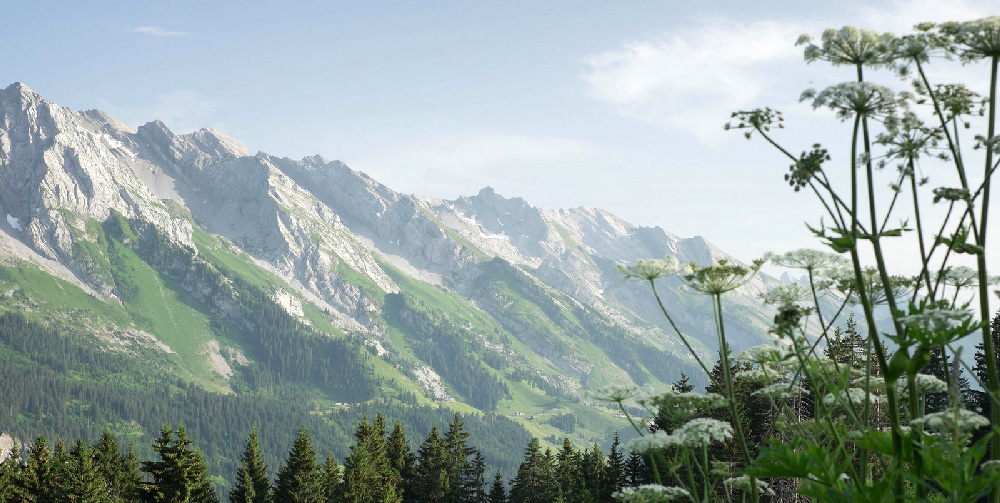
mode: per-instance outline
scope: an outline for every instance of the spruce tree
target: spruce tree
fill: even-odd
[[[616,432],[614,438],[607,460],[604,483],[598,496],[598,500],[604,502],[611,501],[612,495],[622,489],[626,484],[626,462],[620,446],[620,438],[618,432]]]
[[[90,449],[83,441],[78,439],[69,452],[68,461],[68,468],[60,489],[62,501],[71,501],[75,503],[106,503],[109,499],[107,487],[100,471],[97,467]]]
[[[38,437],[28,452],[28,459],[21,472],[21,476],[18,481],[18,488],[19,496],[25,501],[36,503],[56,503],[58,495],[58,488],[55,477],[52,455],[49,451],[45,437]]]
[[[599,445],[595,442],[590,450],[585,452],[581,457],[580,473],[582,478],[585,491],[581,494],[581,501],[586,502],[597,501],[605,484],[606,474],[606,459]]]
[[[563,498],[567,501],[578,501],[580,498],[580,492],[583,481],[579,470],[580,460],[579,454],[574,449],[567,436],[556,456],[555,477],[558,487]]]
[[[52,452],[52,482],[56,488],[56,492],[60,494],[64,492],[64,486],[69,477],[70,464],[69,459],[69,453],[62,438],[58,435]]]
[[[355,431],[355,444],[351,448],[351,454],[345,462],[343,486],[344,492],[344,501],[348,503],[399,503],[403,500],[400,489],[396,483],[396,474],[386,458],[386,439],[384,418],[380,413],[372,424],[365,416]]]
[[[0,463],[0,502],[19,501],[23,500],[18,490],[22,473],[23,466],[21,462],[19,449],[16,442],[7,456]]]
[[[424,503],[444,503],[449,490],[448,467],[448,455],[436,425],[434,425],[429,434],[419,448],[413,488],[415,500]]]
[[[415,456],[411,450],[403,428],[400,422],[396,421],[387,443],[387,461],[395,476],[395,482],[402,492],[402,500],[407,503],[416,503],[411,486],[413,482]]]
[[[161,460],[142,462],[143,470],[153,481],[145,485],[145,500],[154,503],[162,503],[185,502],[190,501],[198,481],[199,475],[199,468],[195,463],[196,455],[191,449],[192,441],[187,438],[186,431],[183,426],[178,429],[176,438],[173,437],[174,431],[166,424],[161,430],[161,435],[154,442],[153,448],[158,454]]]
[[[274,503],[320,503],[324,501],[321,483],[321,474],[317,464],[316,453],[311,444],[311,438],[308,431],[304,428],[300,427],[286,460],[284,464],[279,468],[275,483],[273,498]]]
[[[991,416],[990,398],[988,393],[984,391],[975,391],[969,390],[967,393],[977,412],[987,417]],[[980,383],[988,383],[987,364],[984,354],[983,344],[981,341],[976,347],[976,353],[974,354],[975,364],[973,368],[973,372]],[[998,310],[991,322],[991,335],[993,342],[994,348],[1000,348],[1000,310]],[[977,440],[989,433],[989,428],[981,428],[974,433],[974,439]],[[998,363],[1000,363],[1000,353],[998,353]]]
[[[132,502],[141,500],[143,492],[143,474],[141,469],[141,465],[135,453],[133,443],[130,441],[125,454],[118,465],[117,478],[114,480],[117,485],[117,493],[121,501],[126,502]]]
[[[267,503],[270,499],[270,482],[267,474],[267,470],[259,442],[258,425],[254,424],[251,430],[235,476],[234,484],[229,494],[230,501],[234,503]]]
[[[487,498],[485,474],[486,470],[485,458],[480,451],[475,450],[473,458],[466,473],[466,485],[470,487],[469,494],[471,503],[485,503]]]
[[[190,503],[219,503],[219,499],[211,481],[211,477],[207,465],[204,460],[202,452],[198,449],[193,452],[192,465],[192,478],[193,482]]]
[[[447,470],[449,483],[449,490],[446,497],[447,503],[472,503],[474,489],[470,474],[472,469],[469,457],[475,454],[476,450],[466,445],[470,434],[466,430],[459,414],[455,412],[453,419],[445,436],[445,443],[448,454],[448,466]]]
[[[328,503],[340,502],[342,496],[341,477],[341,468],[334,457],[328,453],[322,468],[322,485],[324,500]]]
[[[635,452],[630,452],[625,463],[625,486],[638,486],[652,482],[651,470],[649,468],[646,461],[643,456]]]
[[[499,470],[494,474],[495,475],[487,500],[488,503],[507,503],[503,477],[502,476]]]
[[[106,501],[113,503],[122,503],[140,501],[143,496],[143,474],[140,468],[140,464],[134,453],[134,447],[130,441],[125,455],[121,451],[119,445],[109,430],[106,427],[99,440],[89,449],[96,469],[102,480],[107,492]]]
[[[681,426],[688,418],[695,417],[700,413],[698,411],[686,409],[682,410],[673,410],[662,408],[658,408],[651,427],[651,431],[655,432],[661,430],[671,434],[675,428]],[[693,385],[690,384],[688,376],[682,372],[679,380],[673,383],[674,390],[679,393],[686,393],[693,391]]]
[[[551,460],[551,452],[541,453],[538,438],[532,438],[526,448],[522,462],[513,481],[509,496],[509,501],[523,503],[549,503],[556,499],[558,490],[553,482]]]

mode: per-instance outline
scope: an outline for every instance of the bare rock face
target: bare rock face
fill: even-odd
[[[44,257],[69,264],[78,274],[80,282],[106,290],[100,279],[88,275],[73,256],[73,242],[85,238],[86,219],[105,220],[113,211],[152,222],[180,243],[191,244],[192,225],[185,220],[172,217],[145,184],[136,176],[133,167],[136,162],[135,145],[127,141],[127,127],[103,114],[92,112],[82,113],[63,108],[45,100],[22,84],[16,83],[0,92],[0,180],[0,210],[8,215],[8,222],[27,245]]]

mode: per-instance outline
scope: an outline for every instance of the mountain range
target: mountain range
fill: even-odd
[[[473,195],[450,200],[403,194],[340,162],[315,155],[297,160],[251,151],[234,139],[211,128],[178,135],[158,120],[134,128],[99,110],[75,111],[53,104],[19,82],[0,91],[0,301],[0,312],[20,316],[71,345],[125,358],[136,365],[113,375],[143,387],[137,375],[177,381],[172,390],[198,389],[213,396],[274,398],[294,386],[309,413],[332,422],[338,414],[381,407],[426,407],[497,419],[539,438],[606,443],[611,432],[627,425],[608,404],[594,403],[588,392],[609,384],[667,385],[684,373],[701,386],[706,382],[659,310],[647,284],[625,281],[616,267],[641,259],[675,256],[681,261],[705,264],[730,256],[701,237],[681,238],[658,227],[641,227],[594,207],[543,210],[518,197],[504,197],[488,187]],[[725,297],[726,332],[735,350],[764,341],[772,314],[758,297],[774,279],[762,275]],[[659,292],[684,334],[712,361],[717,345],[710,299],[682,290],[679,279],[664,279]],[[51,367],[53,380],[113,381],[107,371],[64,368],[0,336],[0,353],[20,354],[23,374],[42,364]],[[24,404],[18,413],[0,414],[0,430],[28,436],[32,426],[59,433],[59,426],[43,422],[44,411]],[[127,413],[110,409],[101,414],[146,443],[157,431],[142,423],[126,429]]]

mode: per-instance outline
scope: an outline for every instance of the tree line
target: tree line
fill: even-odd
[[[261,436],[255,424],[250,431],[227,495],[229,502],[250,503],[522,503],[595,503],[612,501],[613,493],[627,486],[649,482],[648,468],[638,454],[625,455],[616,437],[607,456],[598,445],[577,451],[567,438],[556,454],[549,449],[542,451],[538,440],[532,438],[524,449],[522,461],[514,477],[506,482],[499,469],[490,476],[483,452],[469,444],[470,433],[457,413],[444,431],[435,426],[414,451],[400,421],[389,430],[384,415],[378,414],[373,421],[364,416],[354,430],[354,443],[342,464],[331,454],[319,457],[308,429],[300,427],[287,454],[274,473],[268,465],[261,449]],[[131,442],[123,450],[109,429],[92,445],[79,439],[68,447],[60,439],[51,447],[45,437],[39,437],[23,455],[16,447],[0,465],[0,503],[50,502],[113,503],[123,502],[174,503],[217,503],[222,500],[204,458],[183,426],[175,430],[166,424],[151,446],[157,459],[139,462]]]

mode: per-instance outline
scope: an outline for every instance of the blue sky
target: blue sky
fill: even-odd
[[[844,72],[803,62],[794,42],[799,34],[847,24],[899,32],[917,22],[973,19],[997,13],[998,2],[884,1],[807,2],[649,1],[527,1],[521,2],[321,2],[295,1],[1,2],[0,11],[6,20],[0,54],[0,86],[20,80],[50,100],[75,109],[101,109],[134,126],[158,118],[180,133],[211,125],[256,150],[295,158],[315,154],[343,161],[401,192],[445,198],[474,194],[488,184],[505,196],[520,196],[542,208],[597,206],[639,225],[658,226],[683,237],[702,235],[742,259],[813,244],[802,222],[817,222],[821,211],[806,193],[793,193],[781,180],[788,163],[763,145],[721,130],[731,110],[767,105],[785,109],[787,118],[803,125],[785,136],[797,151],[808,147],[818,135],[844,140],[845,127],[796,103],[802,89],[850,79]]]

